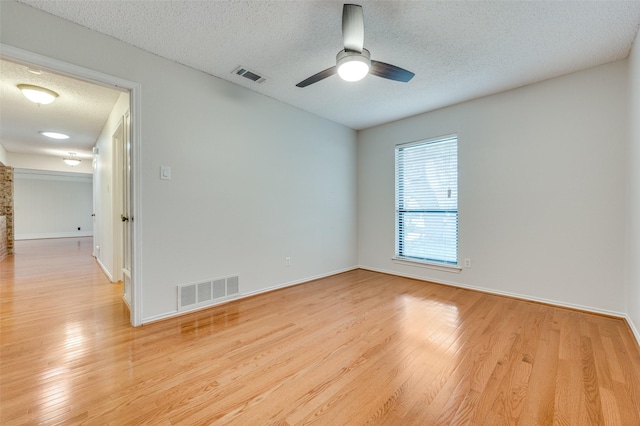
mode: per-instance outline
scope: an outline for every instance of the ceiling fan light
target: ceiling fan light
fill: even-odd
[[[362,53],[357,52],[343,51],[340,52],[337,57],[337,70],[340,77],[346,81],[353,82],[361,80],[368,74],[370,67],[370,57],[369,52],[364,48]]]
[[[59,95],[55,92],[48,89],[37,86],[24,84],[19,84],[17,87],[21,90],[24,96],[31,101],[39,105],[44,105],[52,103]]]
[[[342,79],[346,81],[353,82],[358,81],[362,79],[367,75],[369,70],[369,66],[365,63],[360,61],[355,60],[351,60],[344,63],[340,65],[338,69],[338,73]]]

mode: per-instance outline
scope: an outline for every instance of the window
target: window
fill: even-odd
[[[457,266],[458,261],[457,148],[457,135],[396,146],[396,255],[398,259]]]

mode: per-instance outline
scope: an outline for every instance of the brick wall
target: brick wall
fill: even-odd
[[[0,238],[2,238],[2,242],[0,244],[0,258],[5,250],[7,254],[13,254],[14,250],[14,223],[13,192],[14,188],[13,181],[14,176],[12,167],[4,166],[0,165],[0,217],[4,217],[5,227],[5,231],[0,230]]]

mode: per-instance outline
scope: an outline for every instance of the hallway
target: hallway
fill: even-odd
[[[121,297],[123,285],[110,283],[92,256],[92,237],[16,241],[15,255],[6,257],[0,264],[1,320],[0,339],[2,346],[0,369],[0,384],[2,403],[0,423],[10,425],[18,414],[21,423],[50,420],[69,411],[78,394],[82,393],[84,386],[79,386],[78,380],[90,382],[95,376],[86,374],[91,361],[98,361],[115,348],[114,335],[110,332],[118,329],[126,333],[129,329],[129,312]],[[105,362],[104,367],[115,367]],[[34,394],[39,396],[34,402]]]

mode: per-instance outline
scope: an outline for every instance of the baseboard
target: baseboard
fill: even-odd
[[[502,291],[481,287],[473,286],[442,280],[438,280],[400,272],[360,265],[360,269],[419,280],[429,282],[486,293],[518,299],[525,301],[530,301],[560,307],[608,316],[624,319],[628,321],[626,313],[601,309],[587,306],[562,302],[550,299],[541,298],[509,292]]]
[[[129,302],[123,293],[122,298],[122,299],[125,304],[129,310],[130,311],[131,311],[131,307]]]
[[[15,240],[24,240],[47,239],[63,238],[84,237],[93,237],[93,231],[74,231],[72,232],[65,232],[47,233],[25,234],[16,234]]]
[[[97,256],[95,259],[98,264],[109,280],[110,282],[114,282],[113,277],[109,270],[106,267]]]
[[[314,276],[298,280],[291,281],[286,283],[251,292],[245,293],[242,294],[242,297],[248,297],[288,287],[328,277],[350,271],[355,270],[360,268],[357,266],[354,266],[334,271],[327,273]]]
[[[293,286],[335,275],[357,269],[360,269],[419,280],[429,282],[491,294],[509,297],[525,301],[529,301],[603,315],[624,319],[630,328],[640,347],[640,333],[628,315],[624,313],[557,301],[549,299],[539,298],[521,294],[501,291],[440,280],[427,279],[416,275],[400,273],[399,272],[359,265],[327,273],[292,281],[251,292],[243,293],[238,297],[231,299],[223,300],[218,303],[185,311],[174,311],[142,319],[141,323],[146,324],[179,316],[231,302],[284,288]],[[111,276],[99,260],[95,258],[109,277]]]
[[[640,332],[637,328],[634,323],[628,315],[625,315],[625,317],[626,321],[634,336],[635,337],[638,344],[640,347]]]
[[[358,265],[334,271],[284,283],[251,292],[243,293],[239,296],[231,299],[222,300],[218,303],[211,304],[189,310],[179,311],[173,311],[145,318],[141,320],[142,325],[167,319],[207,309],[225,304],[231,302],[255,296],[261,294],[285,288],[328,277],[357,269],[359,269]]]

